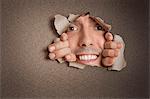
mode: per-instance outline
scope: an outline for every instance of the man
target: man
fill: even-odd
[[[112,33],[109,32],[111,28],[111,26],[105,23],[104,22],[104,21],[99,18],[95,18],[95,17],[89,15],[89,13],[87,13],[76,17],[72,22],[69,22],[69,24],[68,28],[64,31],[63,32],[60,37],[55,39],[53,44],[50,44],[48,48],[50,52],[49,55],[50,59],[54,60],[57,59],[63,58],[66,61],[71,62],[75,62],[81,64],[93,66],[97,66],[99,67],[103,66],[110,67],[117,61],[117,57],[119,56],[121,48],[123,47],[123,43],[114,41],[114,39]],[[122,64],[120,65],[125,65],[125,62]]]

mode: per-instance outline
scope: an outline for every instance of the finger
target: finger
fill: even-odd
[[[105,66],[112,66],[115,61],[115,58],[107,57],[103,59],[102,60],[102,64]]]
[[[61,48],[69,47],[69,42],[67,41],[60,41],[49,45],[48,48],[50,52],[52,52],[56,50],[63,49]]]
[[[117,48],[120,49],[123,47],[123,44],[119,42],[117,42]]]
[[[69,54],[65,56],[65,60],[69,62],[70,61],[71,62],[72,61],[76,61],[76,57],[75,54],[71,53],[72,54]]]
[[[55,50],[55,46],[52,45],[54,44],[50,44],[48,47],[49,52],[53,52]]]
[[[61,42],[54,43],[53,47],[54,46],[55,46],[55,50],[57,50],[67,47],[69,47],[69,42],[67,41],[59,41]]]
[[[66,41],[68,39],[68,35],[65,33],[63,33],[60,38],[62,41]]]
[[[55,43],[60,41],[60,38],[56,38],[54,41]]]
[[[104,49],[102,53],[103,56],[106,57],[115,57],[115,50],[113,49]]]
[[[55,54],[53,53],[49,53],[49,55],[48,55],[51,60],[54,60],[55,58]]]
[[[61,58],[68,54],[72,53],[71,52],[70,48],[65,48],[58,50],[54,51],[55,55],[55,59]]]
[[[113,35],[109,32],[105,34],[105,37],[106,41],[110,41],[113,40]]]
[[[119,48],[117,47],[121,45],[117,45],[119,44],[113,41],[106,41],[104,45],[104,48],[110,48],[108,49],[113,48],[111,49]]]
[[[104,49],[102,53],[103,57],[117,57],[119,55],[120,49]]]

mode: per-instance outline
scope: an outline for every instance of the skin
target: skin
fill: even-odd
[[[71,61],[75,61],[82,64],[88,65],[101,66],[101,65],[106,66],[112,66],[115,61],[116,58],[119,54],[119,52],[122,46],[122,44],[118,42],[113,41],[113,35],[110,33],[103,30],[103,28],[90,18],[89,15],[84,15],[86,16],[81,16],[74,21],[68,28],[67,32],[62,34],[60,37],[61,38],[56,38],[53,43],[48,46],[49,54],[50,59],[54,60],[56,59],[63,58],[67,61],[69,62]],[[86,55],[96,55],[96,59],[82,60],[78,57]],[[84,50],[87,49],[89,50]]]

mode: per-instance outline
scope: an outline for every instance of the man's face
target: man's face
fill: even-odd
[[[75,54],[77,58],[77,62],[83,64],[96,66],[100,66],[101,62],[101,52],[104,47],[104,41],[105,43],[104,35],[104,31],[103,31],[101,26],[99,25],[88,16],[90,15],[85,15],[87,16],[81,16],[74,21],[69,27],[67,31],[68,36],[69,46],[70,47],[72,52],[75,53]]]

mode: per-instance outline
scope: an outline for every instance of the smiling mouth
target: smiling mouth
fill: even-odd
[[[77,57],[77,61],[80,63],[84,63],[83,64],[85,63],[94,62],[99,56],[100,55],[92,54],[83,54],[75,56]]]

